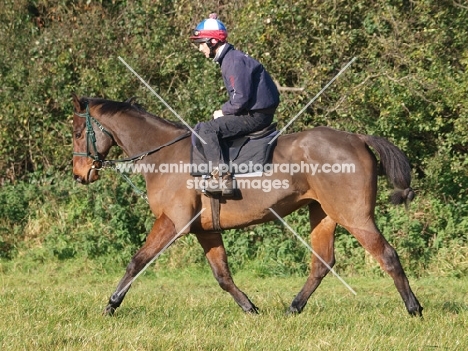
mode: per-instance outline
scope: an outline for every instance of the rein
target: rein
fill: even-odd
[[[181,135],[170,141],[156,148],[146,152],[144,152],[134,156],[122,159],[112,160],[103,160],[102,163],[102,168],[115,168],[115,164],[120,163],[129,163],[136,162],[141,160],[147,156],[175,143],[181,140],[186,138],[191,135],[191,131],[187,131],[186,133]]]
[[[114,141],[112,134],[104,128],[98,120],[91,116],[89,109],[89,105],[87,104],[85,113],[74,113],[78,116],[86,119],[86,152],[73,152],[73,155],[91,158],[94,160],[91,168],[96,170],[109,169],[117,170],[116,164],[121,163],[133,163],[141,160],[147,156],[190,136],[191,132],[189,131],[164,144],[153,149],[127,158],[112,160],[108,160],[102,159],[97,149],[95,132],[92,124],[94,123],[100,130]],[[137,194],[141,196],[148,204],[148,199],[146,194],[135,186],[128,176],[119,171],[120,175],[127,181]],[[93,153],[89,150],[92,148]]]

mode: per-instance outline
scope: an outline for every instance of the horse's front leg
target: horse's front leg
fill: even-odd
[[[221,234],[219,233],[209,233],[205,234],[196,234],[197,239],[203,248],[207,259],[211,267],[213,273],[221,288],[226,291],[229,292],[236,302],[245,312],[254,313],[258,313],[258,309],[240,289],[235,284],[232,278],[229,268],[226,253]]]
[[[130,284],[132,280],[146,265],[149,262],[173,239],[176,234],[174,223],[164,214],[156,220],[150,233],[147,238],[145,243],[137,253],[133,257],[126,269],[126,273],[120,281],[115,291],[110,298],[107,306],[104,311],[104,315],[112,315],[121,304],[130,287]]]

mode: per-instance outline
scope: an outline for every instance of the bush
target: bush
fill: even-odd
[[[172,120],[177,120],[117,59],[122,56],[190,125],[209,117],[226,98],[218,67],[203,57],[187,40],[191,29],[211,11],[218,11],[230,31],[230,41],[263,63],[281,86],[305,87],[304,93],[283,92],[277,118],[281,128],[354,56],[359,58],[287,131],[292,132],[324,124],[347,131],[378,135],[390,139],[407,153],[414,169],[414,185],[419,197],[409,212],[388,205],[383,185],[376,218],[383,233],[396,247],[405,264],[415,275],[432,269],[434,260],[450,260],[450,252],[466,246],[468,177],[466,154],[468,150],[467,112],[468,74],[466,9],[456,2],[444,1],[417,2],[382,0],[343,1],[338,8],[334,2],[236,1],[220,5],[218,1],[193,2],[188,0],[71,2],[52,0],[19,1],[7,0],[0,10],[0,74],[2,85],[0,92],[0,232],[0,258],[11,258],[33,249],[40,255],[68,258],[83,254],[94,259],[113,256],[125,263],[143,241],[153,219],[146,206],[132,194],[129,186],[112,176],[85,189],[71,183],[71,92],[120,100],[136,95],[149,111]],[[249,263],[260,275],[300,273],[307,270],[310,253],[276,222],[240,231],[227,231],[225,238],[235,270]],[[337,270],[358,272],[375,266],[351,236],[339,228],[337,235]],[[201,262],[201,256],[193,237],[180,241],[188,256],[177,250],[161,260],[173,265],[179,262]],[[289,216],[305,239],[308,235],[305,211]]]

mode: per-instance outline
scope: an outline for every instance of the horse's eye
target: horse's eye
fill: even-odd
[[[75,138],[77,139],[81,137],[81,132],[77,132],[76,134],[75,132]]]

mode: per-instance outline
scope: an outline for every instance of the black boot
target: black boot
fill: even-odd
[[[222,189],[221,182],[220,184],[221,179],[218,168],[214,168],[211,173],[207,176],[205,176],[206,185],[203,192],[208,193],[215,194],[222,193]]]
[[[236,188],[235,184],[235,180],[232,175],[231,173],[226,173],[222,178],[222,196],[225,197],[232,197],[234,196],[235,188]]]

